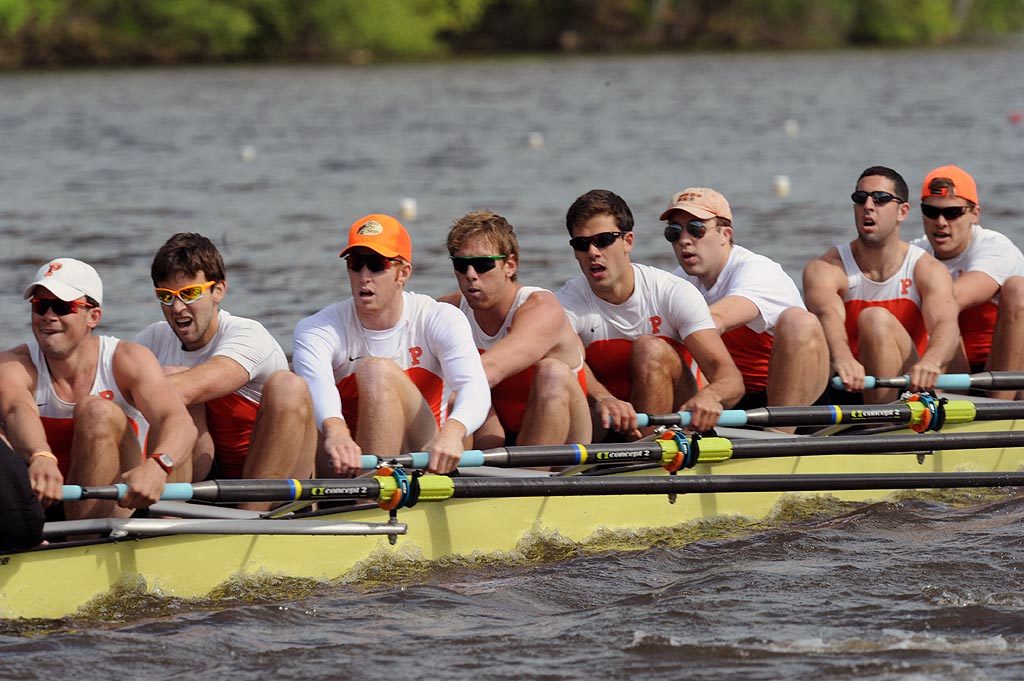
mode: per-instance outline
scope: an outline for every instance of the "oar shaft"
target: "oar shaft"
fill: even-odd
[[[858,425],[877,423],[908,424],[916,422],[923,407],[900,402],[872,405],[781,406],[771,406],[744,411],[736,410],[723,410],[717,425],[734,427],[745,425],[782,427],[791,426],[823,426],[843,424]],[[1024,418],[1024,402],[1006,401],[977,403],[966,400],[951,400],[943,406],[947,416],[945,423],[964,423],[968,422]],[[691,412],[678,412],[670,414],[658,415],[638,414],[639,427],[654,426],[688,426],[691,422]]]
[[[455,478],[453,498],[577,496],[748,492],[773,492],[955,488],[974,487],[1014,487],[1024,485],[1024,472],[1006,473],[951,473],[792,475],[714,476],[581,476],[511,479]]]
[[[991,390],[1005,390],[1024,389],[1024,372],[982,372],[975,374],[944,374],[939,376],[935,388],[946,390],[964,390],[972,388]],[[906,389],[909,385],[909,375],[884,378],[871,376],[865,376],[865,389],[884,388]],[[843,389],[843,383],[838,376],[832,379],[832,386],[839,390]]]
[[[991,432],[926,433],[914,435],[850,436],[834,436],[826,438],[777,438],[753,440],[736,440],[731,443],[732,458],[753,458],[809,455],[891,453],[951,449],[987,449],[1024,446],[1024,431],[997,431]],[[702,446],[713,437],[701,441]]]
[[[161,497],[161,501],[176,501],[195,500],[209,502],[234,503],[248,501],[340,500],[377,499],[380,495],[380,484],[377,478],[355,478],[351,479],[269,480],[246,479],[238,480],[212,480],[194,483],[167,483]],[[127,485],[119,483],[114,485],[89,487],[70,485],[64,486],[63,501],[73,501],[85,499],[121,499],[127,491]]]
[[[526,467],[569,466],[606,463],[629,463],[641,461],[660,461],[666,446],[656,441],[635,442],[611,444],[594,444],[544,445],[505,447],[486,450],[468,450],[463,453],[458,466]],[[426,452],[421,452],[393,457],[379,458],[363,455],[363,469],[376,469],[378,463],[394,462],[406,468],[426,468],[430,457]]]

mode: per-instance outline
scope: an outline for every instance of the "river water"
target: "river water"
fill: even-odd
[[[860,170],[877,163],[897,168],[915,192],[928,169],[953,161],[975,174],[981,194],[983,223],[1024,244],[1024,128],[1009,117],[1024,106],[1020,49],[553,58],[364,67],[229,68],[5,74],[0,81],[0,348],[25,341],[30,315],[19,294],[39,264],[61,255],[94,263],[106,283],[103,331],[126,338],[161,315],[147,274],[152,253],[175,231],[199,231],[212,237],[225,254],[230,288],[225,309],[263,322],[289,351],[295,321],[347,293],[337,254],[351,221],[369,212],[397,212],[402,198],[415,198],[413,290],[434,295],[455,289],[442,241],[451,221],[470,210],[488,208],[507,216],[521,237],[523,282],[555,288],[578,271],[566,242],[564,211],[576,196],[592,188],[609,188],[627,198],[637,220],[636,260],[669,268],[673,259],[657,218],[672,193],[690,184],[719,188],[732,202],[737,242],[775,258],[798,279],[804,262],[854,234],[849,196]],[[0,678],[40,678],[70,661],[84,680],[119,674],[157,679],[214,672],[241,678],[336,678],[385,672],[399,677],[646,678],[1019,678],[1024,654],[1024,501],[996,496],[953,505],[932,498],[844,509],[842,515],[628,553],[580,552],[567,561],[425,569],[415,580],[310,587],[203,605],[135,604],[123,617],[0,627]],[[781,198],[773,190],[776,176],[787,175],[793,192]],[[908,238],[921,230],[916,205],[903,230]]]

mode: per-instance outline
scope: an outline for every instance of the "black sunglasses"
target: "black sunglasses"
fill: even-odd
[[[962,206],[940,207],[922,203],[920,207],[922,214],[929,219],[936,219],[941,215],[948,221],[958,219],[971,209],[969,206]]]
[[[354,272],[359,272],[366,266],[371,273],[378,273],[390,269],[392,262],[402,262],[397,258],[389,258],[375,252],[367,253],[350,253],[345,256],[348,269]]]
[[[471,265],[477,274],[483,274],[490,271],[496,267],[498,260],[502,260],[508,257],[503,254],[498,255],[461,257],[459,256],[451,256],[454,270],[462,274],[466,274]]]
[[[885,205],[892,201],[903,203],[906,201],[888,192],[878,191],[868,192],[859,190],[851,193],[851,198],[854,203],[858,205],[864,205],[869,195],[876,205]]]
[[[590,236],[573,237],[568,242],[574,250],[582,252],[588,251],[591,244],[596,245],[598,249],[604,249],[610,246],[619,238],[624,236],[627,232],[622,231],[604,232]]]
[[[671,243],[676,243],[681,236],[684,229],[693,239],[700,239],[707,233],[707,226],[703,221],[697,220],[691,220],[682,225],[674,223],[668,223],[665,227],[664,232],[664,236],[667,241]]]
[[[58,316],[65,316],[73,313],[77,313],[80,309],[90,309],[96,306],[87,303],[76,301],[67,301],[51,298],[45,298],[33,297],[30,302],[34,313],[41,316],[52,310]]]

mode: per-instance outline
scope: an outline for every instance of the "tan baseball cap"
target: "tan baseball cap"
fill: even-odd
[[[710,188],[689,187],[673,195],[668,208],[661,215],[660,220],[666,220],[673,210],[683,210],[701,219],[709,219],[713,217],[719,217],[727,219],[731,222],[732,218],[731,210],[728,202],[722,194]]]

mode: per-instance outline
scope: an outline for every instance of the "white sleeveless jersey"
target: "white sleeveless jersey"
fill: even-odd
[[[57,457],[63,473],[67,474],[66,464],[70,456],[71,437],[73,433],[75,404],[62,400],[56,395],[45,358],[35,339],[31,338],[28,343],[31,360],[37,372],[35,398],[47,435],[48,443]],[[113,373],[113,357],[120,339],[110,336],[99,336],[99,355],[95,377],[89,393],[114,402],[123,409],[137,434],[143,453],[149,424],[137,409],[129,403],[119,389]]]
[[[409,376],[431,406],[440,425],[444,419],[442,400],[450,391],[457,395],[449,418],[457,419],[472,433],[481,426],[490,407],[490,392],[479,354],[474,344],[468,320],[457,308],[424,295],[404,291],[402,317],[395,326],[385,330],[368,330],[360,324],[352,298],[328,306],[299,322],[295,330],[293,363],[295,372],[306,380],[311,390],[318,427],[328,418],[334,417],[346,419],[350,429],[355,427],[358,396],[355,374],[360,359],[371,356],[390,359]]]
[[[475,345],[480,351],[486,351],[503,338],[509,333],[515,314],[521,305],[535,292],[548,292],[548,290],[540,287],[530,286],[522,286],[518,291],[509,310],[497,332],[493,336],[485,333],[480,327],[475,318],[473,310],[464,297],[460,297],[459,308],[465,315],[469,322]]]
[[[904,260],[896,272],[884,281],[877,282],[864,275],[856,261],[849,243],[836,245],[849,283],[843,299],[846,309],[846,328],[851,347],[856,357],[858,352],[857,331],[857,320],[861,311],[867,307],[884,307],[905,327],[921,355],[927,348],[928,336],[921,310],[921,296],[914,278],[915,267],[925,252],[917,246],[910,244]]]

